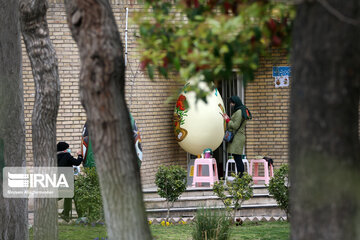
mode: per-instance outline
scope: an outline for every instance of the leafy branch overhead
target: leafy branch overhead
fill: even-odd
[[[292,21],[295,14],[293,7],[287,4],[263,0],[197,0],[167,1],[145,0],[146,11],[136,14],[134,20],[139,26],[140,37],[139,42],[141,53],[141,66],[143,70],[147,70],[149,77],[153,80],[155,68],[163,77],[168,77],[170,72],[176,72],[179,80],[184,82],[191,78],[196,77],[208,83],[230,78],[234,69],[240,70],[244,77],[245,82],[252,80],[254,76],[254,71],[258,68],[260,56],[266,53],[267,48],[280,46],[288,48]],[[189,90],[195,90],[198,84],[194,84]]]

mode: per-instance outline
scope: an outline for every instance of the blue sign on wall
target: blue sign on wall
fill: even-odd
[[[291,68],[287,66],[279,66],[277,67],[273,67],[273,77],[290,76],[291,76]]]

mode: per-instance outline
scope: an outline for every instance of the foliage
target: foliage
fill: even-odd
[[[162,197],[171,202],[172,202],[176,201],[179,197],[186,189],[186,171],[182,168],[179,166],[173,165],[171,166],[160,166],[157,173],[156,172],[156,177],[155,182],[158,188],[158,194]]]
[[[289,167],[286,163],[279,168],[279,169],[275,170],[274,177],[270,180],[268,189],[270,194],[273,195],[279,206],[282,209],[286,212],[288,219],[289,217],[289,191],[290,185],[288,180],[289,178]]]
[[[74,199],[76,203],[76,208],[79,217],[86,217],[89,223],[105,219],[104,218],[102,200],[101,195],[98,177],[95,167],[90,167],[88,168],[84,168],[83,173],[78,175],[75,180],[74,189],[75,193],[74,194]]]
[[[242,72],[245,82],[254,78],[254,71],[258,68],[260,56],[264,54],[269,47],[276,46],[289,47],[291,29],[295,11],[289,4],[265,0],[197,0],[193,1],[185,0],[167,1],[145,0],[146,10],[136,15],[134,19],[139,26],[139,43],[141,51],[141,68],[147,71],[149,77],[153,80],[155,68],[163,76],[168,77],[170,72],[178,74],[178,78],[184,83],[192,77],[208,83],[212,91],[216,87],[209,83],[231,78],[234,68]],[[203,98],[208,93],[198,88],[199,81],[187,86],[187,91],[195,91],[198,97]]]
[[[218,211],[219,210],[203,209],[198,209],[194,222],[192,236],[194,240],[201,240],[205,239],[212,240],[225,240],[229,239],[230,235],[230,222],[228,218],[225,214]]]
[[[186,189],[187,177],[186,171],[179,166],[173,165],[171,166],[160,166],[156,174],[155,183],[157,187],[157,191],[160,197],[166,198],[168,211],[167,215],[166,222],[168,221],[169,213],[170,208],[173,204]]]
[[[224,185],[224,181],[222,180],[214,184],[213,189],[214,193],[221,199],[226,208],[228,212],[233,212],[233,220],[235,217],[236,211],[240,209],[242,202],[249,199],[253,196],[252,181],[252,177],[245,172],[241,178],[239,175],[233,174],[234,180],[232,181],[226,181],[226,186]],[[228,193],[228,195],[225,194]]]

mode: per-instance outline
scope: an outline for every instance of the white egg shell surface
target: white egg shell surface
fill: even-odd
[[[181,147],[187,152],[196,155],[202,154],[205,148],[210,148],[214,151],[219,147],[223,140],[226,124],[222,116],[224,113],[224,104],[219,92],[216,88],[212,93],[207,96],[207,103],[199,99],[196,102],[196,96],[194,92],[182,92],[179,97],[174,112],[174,124],[175,126],[174,131],[176,139]],[[188,108],[186,108],[184,103],[185,97],[188,104]]]

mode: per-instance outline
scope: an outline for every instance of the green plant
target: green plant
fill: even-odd
[[[91,167],[87,168],[84,168],[83,173],[78,175],[75,180],[74,189],[75,193],[74,194],[74,198],[77,212],[79,217],[86,217],[89,222],[93,222],[100,221],[104,219],[102,200],[101,195],[98,177],[95,167]]]
[[[159,196],[165,198],[167,202],[167,213],[166,222],[168,222],[170,207],[172,207],[174,203],[179,197],[186,189],[186,179],[187,175],[185,170],[179,166],[171,165],[173,166],[160,166],[157,173],[156,172],[156,177],[155,182],[158,189],[157,189]]]
[[[224,240],[229,239],[230,235],[230,222],[228,218],[225,213],[218,210],[204,209],[198,209],[194,222],[192,235],[194,240]]]
[[[252,182],[252,177],[246,173],[241,177],[238,175],[232,174],[235,180],[226,182],[226,187],[223,180],[215,183],[213,189],[214,193],[221,199],[226,208],[229,213],[232,212],[232,219],[235,219],[237,210],[240,210],[241,205],[243,201],[250,199],[253,195]],[[227,190],[228,195],[225,194]]]
[[[259,58],[272,46],[280,46],[289,47],[290,34],[295,13],[292,5],[278,1],[233,1],[229,0],[219,1],[207,1],[203,0],[189,1],[161,1],[145,0],[146,10],[138,13],[134,19],[139,26],[139,36],[138,40],[141,51],[141,66],[148,74],[152,80],[155,76],[154,71],[158,69],[158,73],[168,78],[170,74],[177,74],[176,78],[180,80],[185,81],[195,77],[209,83],[209,87],[213,87],[211,83],[220,79],[231,79],[233,69],[240,69],[244,82],[252,80],[259,63]],[[203,98],[207,93],[198,88],[197,82],[187,86],[187,91],[193,90],[199,98]],[[174,19],[183,19],[178,22]]]
[[[289,167],[286,163],[279,168],[279,169],[275,170],[274,177],[270,180],[268,188],[269,189],[269,193],[274,197],[278,204],[280,208],[284,210],[287,216],[288,221],[290,216],[289,207],[289,190],[290,186],[289,179]]]

